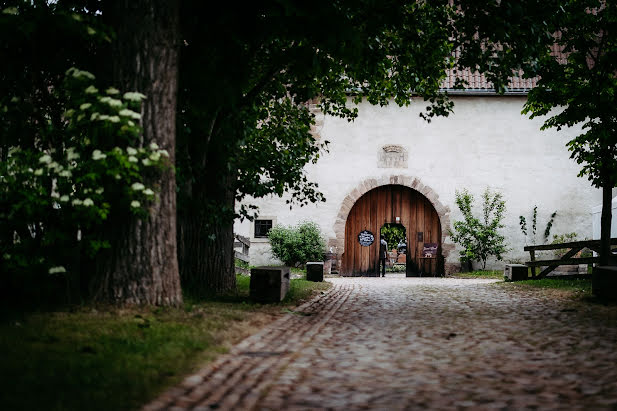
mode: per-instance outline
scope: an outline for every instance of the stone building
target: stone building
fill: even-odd
[[[276,224],[291,225],[304,220],[314,221],[320,226],[329,248],[336,257],[341,273],[346,275],[371,274],[376,270],[380,228],[387,223],[399,223],[405,227],[407,239],[407,265],[430,275],[454,272],[461,269],[459,254],[448,233],[462,216],[455,203],[455,191],[466,189],[475,196],[476,216],[481,212],[481,196],[486,188],[501,192],[507,204],[503,230],[509,250],[502,262],[490,260],[488,268],[502,269],[504,262],[524,262],[529,257],[522,249],[527,244],[542,243],[544,229],[552,213],[556,212],[551,234],[577,233],[579,239],[592,238],[591,208],[601,202],[601,191],[592,187],[586,178],[578,178],[579,167],[570,157],[566,144],[580,130],[540,130],[543,119],[531,120],[521,114],[527,91],[534,82],[522,81],[515,82],[506,95],[497,95],[489,89],[481,76],[469,76],[470,87],[464,91],[450,90],[455,112],[446,118],[435,118],[429,124],[418,116],[426,105],[420,97],[407,107],[399,107],[393,102],[387,107],[373,106],[366,102],[359,104],[359,117],[352,123],[334,117],[318,115],[314,136],[330,141],[329,152],[322,155],[316,165],[307,165],[308,178],[317,183],[328,201],[290,210],[284,198],[274,197],[251,201],[260,208],[257,221],[237,221],[234,231],[251,239],[250,260],[253,265],[280,264],[271,254],[266,234],[268,228]],[[524,237],[519,226],[519,215],[530,219],[535,205],[538,211],[536,238]],[[371,232],[377,239],[371,246],[362,246],[357,239],[361,231]],[[427,245],[437,245],[437,255],[428,260],[421,254]]]

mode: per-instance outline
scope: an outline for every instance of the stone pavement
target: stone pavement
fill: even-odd
[[[471,409],[475,410],[564,409],[617,410],[617,307],[579,302],[564,298],[548,297],[539,290],[525,291],[513,290],[506,285],[491,284],[493,280],[414,278],[391,275],[385,278],[333,278],[334,287],[328,292],[305,304],[234,347],[230,352],[147,405],[144,409],[235,409],[239,410],[362,409],[394,410],[411,409]]]

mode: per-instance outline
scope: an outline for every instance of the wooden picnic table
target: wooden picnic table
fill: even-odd
[[[530,261],[524,263],[532,269],[532,278],[537,279],[543,278],[551,272],[561,265],[584,264],[590,264],[599,262],[599,257],[574,257],[578,252],[586,248],[598,253],[600,250],[600,240],[586,240],[556,244],[524,246],[524,251],[530,252]],[[536,260],[535,255],[535,251],[550,250],[557,250],[560,249],[570,249],[560,259],[540,260]],[[536,275],[536,267],[547,266],[546,268]],[[609,241],[611,245],[617,245],[617,238],[613,238]]]

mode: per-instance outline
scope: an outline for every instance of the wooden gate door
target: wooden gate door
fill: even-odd
[[[379,256],[379,234],[382,226],[386,223],[401,223],[407,231],[407,275],[428,275],[432,276],[443,273],[443,263],[441,255],[441,228],[438,215],[433,206],[422,194],[408,187],[397,185],[385,185],[372,190],[363,195],[353,206],[347,218],[345,230],[345,248],[342,258],[341,274],[346,275],[355,275],[376,276],[378,272]],[[425,258],[422,254],[425,243],[434,243],[438,245],[438,250],[435,258]],[[374,236],[374,242],[369,246],[362,246],[358,239],[358,235],[365,230],[371,232]],[[389,249],[397,246],[389,244]],[[396,217],[400,217],[400,221],[396,221]]]

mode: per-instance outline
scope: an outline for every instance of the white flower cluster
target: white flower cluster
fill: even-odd
[[[121,100],[112,98],[113,97],[105,96],[103,97],[99,97],[98,100],[103,103],[107,103],[110,107],[121,107],[123,104]]]
[[[97,112],[96,112],[91,115],[90,120],[92,121],[96,120],[103,121],[109,121],[113,123],[119,123],[120,121],[120,117],[115,115],[109,116],[111,115],[101,114]]]
[[[159,149],[159,146],[153,142],[147,147],[150,149],[150,153],[145,148],[136,149],[132,147],[127,147],[128,161],[132,163],[139,163],[138,154],[146,155],[148,157],[142,158],[141,163],[145,166],[150,166],[154,165],[160,161],[162,157],[169,157],[169,152],[164,149]]]
[[[146,98],[147,97],[143,94],[138,92],[125,92],[123,96],[124,99],[130,101],[140,102],[142,100]]]
[[[136,182],[131,185],[131,189],[135,191],[141,191],[145,189],[145,187],[142,183]]]
[[[49,274],[53,274],[66,273],[66,269],[62,266],[58,266],[54,267],[51,267],[48,271]]]
[[[66,75],[70,75],[75,78],[79,79],[83,78],[91,80],[95,79],[95,76],[91,73],[87,71],[80,70],[74,67],[72,67],[66,71]]]
[[[128,117],[136,120],[140,120],[141,118],[141,114],[129,109],[123,109],[117,113],[121,116]]]
[[[79,206],[90,207],[95,205],[94,199],[87,197],[84,199],[76,197],[78,196],[74,185],[70,194],[62,194],[58,192],[58,182],[60,177],[65,178],[72,178],[72,172],[77,166],[77,161],[81,155],[77,152],[75,147],[68,147],[65,151],[67,163],[66,167],[52,159],[51,153],[44,153],[39,157],[38,161],[41,167],[35,170],[29,169],[30,172],[37,176],[47,175],[52,178],[52,188],[51,197],[57,200],[61,203],[69,203],[74,206]],[[96,149],[92,152],[92,159],[96,161],[103,160],[108,156],[100,150]],[[104,188],[100,187],[96,189],[85,188],[81,194],[86,195],[92,191],[99,195],[104,192]]]
[[[101,152],[102,151],[97,149],[93,151],[92,155],[92,159],[96,161],[101,160],[106,158],[107,156]]]

